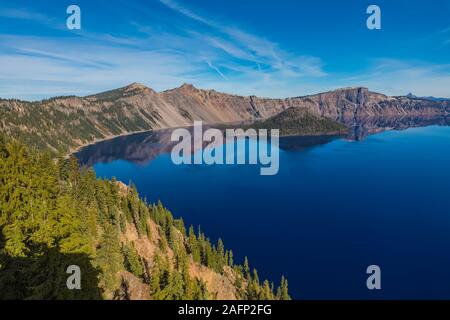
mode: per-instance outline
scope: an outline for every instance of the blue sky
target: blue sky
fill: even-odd
[[[209,88],[230,93],[271,97],[297,96],[349,86],[368,86],[371,90],[393,95],[415,94],[450,97],[450,0],[421,1],[407,0],[372,1],[358,0],[310,0],[144,0],[46,0],[0,0],[0,97],[34,100],[59,95],[85,95],[126,85],[132,82],[140,82],[159,91],[175,87],[187,82],[201,88]],[[371,31],[366,28],[366,8],[372,4],[380,5],[382,15],[382,30]],[[66,25],[66,8],[74,3],[81,8],[82,30],[67,30]]]

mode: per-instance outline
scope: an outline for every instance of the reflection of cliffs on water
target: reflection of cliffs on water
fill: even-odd
[[[174,129],[165,129],[133,134],[115,138],[84,147],[78,152],[75,155],[81,165],[90,167],[97,163],[108,163],[117,160],[125,160],[133,163],[144,164],[156,158],[162,154],[167,154],[171,153],[172,149],[178,142],[171,141],[171,136]],[[204,147],[210,143],[204,142],[197,145],[194,140],[194,136],[193,127],[186,127],[191,136],[192,153],[195,153],[202,146]],[[211,129],[211,125],[203,125],[203,130]]]
[[[103,141],[93,145],[90,145],[80,150],[76,155],[81,165],[90,167],[97,163],[106,163],[121,159],[136,163],[145,163],[154,159],[161,154],[166,153],[170,153],[172,147],[175,143],[170,141],[172,130],[162,130],[160,131],[152,131],[130,135],[119,137],[109,140]]]
[[[442,116],[431,115],[429,116],[419,116],[387,117],[374,117],[342,118],[338,120],[350,129],[347,139],[359,141],[364,139],[371,134],[372,134],[387,130],[402,130],[414,127],[420,127],[432,125],[450,125],[450,115]]]
[[[92,166],[97,163],[106,163],[121,159],[131,162],[143,164],[148,162],[165,153],[167,154],[171,152],[172,148],[177,142],[171,142],[172,129],[152,131],[119,137],[88,146],[80,150],[76,155],[81,165]],[[337,138],[342,137],[352,140],[362,140],[369,135],[386,130],[402,130],[407,128],[434,125],[450,125],[450,116],[431,116],[419,117],[415,116],[391,117],[341,118],[339,122],[350,128],[349,132],[346,136],[338,135],[302,136],[293,136],[280,138],[280,149],[287,151],[300,151],[314,146],[326,144]]]

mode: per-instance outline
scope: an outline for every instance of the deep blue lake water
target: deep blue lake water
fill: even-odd
[[[353,141],[342,138],[287,138],[281,145],[279,174],[274,176],[260,176],[259,166],[245,165],[219,165],[213,166],[173,165],[165,142],[148,133],[119,138],[86,148],[79,155],[81,162],[94,166],[97,175],[135,183],[141,195],[152,201],[160,200],[177,216],[182,216],[187,224],[199,225],[212,240],[223,239],[227,248],[233,249],[236,258],[242,262],[243,255],[247,255],[252,265],[258,269],[260,275],[278,283],[282,273],[288,278],[291,295],[296,299],[415,299],[450,298],[450,127],[430,126],[398,131],[388,131],[370,136],[360,141]],[[369,291],[366,286],[366,267],[374,264],[381,267],[381,290]]]

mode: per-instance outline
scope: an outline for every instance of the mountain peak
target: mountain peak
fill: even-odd
[[[134,82],[129,85],[125,87],[125,89],[130,90],[144,90],[149,89],[148,87],[143,84],[136,82]]]
[[[179,89],[192,90],[197,90],[197,88],[193,85],[189,83],[183,83],[179,88]]]
[[[335,91],[368,91],[370,90],[366,87],[360,86],[356,86],[352,87],[345,87],[334,90]]]
[[[140,83],[134,82],[127,86],[103,92],[94,95],[86,96],[89,98],[99,100],[113,100],[135,95],[142,94],[151,93],[155,93],[152,89]]]
[[[417,96],[411,93],[408,93],[406,96],[406,97],[411,99],[426,100],[436,102],[443,102],[450,101],[450,99],[446,98],[442,98],[431,96]]]

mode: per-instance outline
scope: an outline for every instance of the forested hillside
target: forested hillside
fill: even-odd
[[[290,108],[284,111],[283,111],[276,115],[265,120],[255,122],[248,126],[249,128],[260,129],[265,129],[269,130],[274,129],[280,129],[280,136],[309,135],[341,134],[348,132],[348,128],[341,124],[328,118],[320,117],[310,112],[310,111],[299,108]]]
[[[50,153],[31,149],[21,143],[0,136],[0,299],[229,299],[289,299],[287,282],[283,277],[277,290],[266,280],[260,281],[256,269],[251,270],[247,258],[241,266],[233,258],[233,251],[225,249],[221,239],[214,245],[200,230],[196,231],[191,225],[187,231],[182,219],[176,219],[161,203],[150,204],[139,198],[137,191],[118,182],[98,179],[92,169],[80,169],[74,158],[53,160]],[[81,268],[82,290],[69,290],[66,285],[67,276],[66,269],[70,265],[77,265]]]

